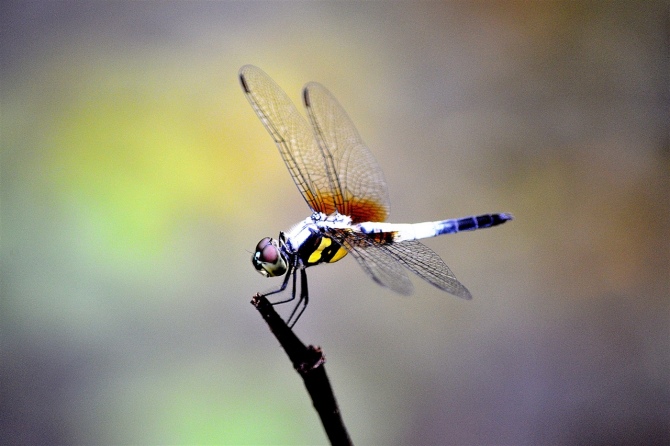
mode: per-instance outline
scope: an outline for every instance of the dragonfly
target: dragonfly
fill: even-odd
[[[278,238],[265,237],[258,243],[252,256],[252,264],[259,273],[266,277],[285,276],[280,287],[262,295],[267,296],[284,292],[291,282],[292,295],[272,305],[298,300],[286,322],[292,328],[304,311],[309,301],[306,269],[319,264],[337,262],[350,253],[368,276],[381,285],[403,295],[411,294],[413,286],[405,271],[409,270],[436,287],[460,298],[471,299],[471,294],[436,253],[418,240],[435,236],[496,226],[512,219],[509,213],[493,213],[461,218],[410,224],[386,223],[390,208],[388,188],[381,169],[346,112],[330,92],[319,83],[311,82],[304,87],[302,96],[309,120],[305,119],[285,92],[261,68],[246,64],[239,71],[241,86],[252,107],[278,147],[281,156],[295,184],[310,208],[311,215],[285,232],[280,232]]]

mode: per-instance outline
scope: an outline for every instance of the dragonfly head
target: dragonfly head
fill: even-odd
[[[280,276],[286,273],[287,269],[287,261],[282,253],[277,240],[267,237],[261,240],[256,247],[255,252],[252,257],[252,262],[257,271],[266,277]]]

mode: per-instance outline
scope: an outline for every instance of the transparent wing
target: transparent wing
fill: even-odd
[[[427,246],[416,240],[381,245],[388,252],[404,266],[422,278],[438,288],[443,290],[455,296],[466,299],[471,299],[472,297],[468,289],[457,280],[453,273],[439,256]]]
[[[467,288],[458,281],[452,272],[440,257],[428,247],[417,240],[397,242],[382,242],[392,237],[385,237],[383,233],[372,236],[347,230],[334,229],[329,231],[331,236],[348,250],[367,274],[380,284],[402,294],[411,294],[412,286],[404,271],[403,266],[438,288],[460,298],[471,299],[471,295]]]
[[[335,211],[335,194],[331,188],[331,183],[322,151],[315,138],[312,128],[287,95],[271,78],[256,66],[246,65],[240,69],[239,76],[245,93],[251,105],[274,140],[287,167],[296,185],[312,210],[329,214]]]
[[[413,286],[400,262],[381,244],[370,238],[365,234],[353,232],[349,230],[332,229],[328,232],[333,238],[346,248],[349,253],[355,258],[363,270],[377,283],[403,295],[408,295],[412,293]]]
[[[341,214],[350,216],[354,223],[369,221],[386,221],[390,207],[387,186],[382,172],[376,160],[359,135],[357,130],[344,109],[326,88],[317,83],[310,83],[305,86],[303,94],[306,108],[316,137],[326,162],[328,178],[332,183],[329,189],[335,192],[334,199],[336,208]],[[325,189],[323,184],[320,188]]]

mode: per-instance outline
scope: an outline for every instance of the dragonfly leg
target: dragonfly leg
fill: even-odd
[[[287,321],[290,328],[292,328],[301,316],[305,310],[308,304],[309,298],[307,279],[306,271],[303,267],[301,270],[300,268],[301,279],[300,294],[300,298],[298,302]],[[302,306],[302,307],[296,316],[296,311]],[[294,298],[295,296],[295,286],[294,288]],[[295,320],[293,318],[295,314]]]
[[[264,296],[268,296],[274,294],[280,293],[285,290],[287,286],[290,279],[293,278],[292,291],[291,296],[286,299],[270,303],[273,305],[289,302],[295,299],[296,292],[297,278],[297,269],[298,269],[296,265],[290,265],[283,282],[280,288],[270,292],[264,294]]]
[[[300,297],[297,303],[286,322],[289,327],[293,327],[304,311],[308,301],[307,275],[304,268],[297,259],[295,263],[290,264],[284,280],[280,288],[263,294],[264,296],[268,296],[282,292],[287,288],[289,281],[292,277],[292,291],[290,297],[276,302],[271,302],[272,306],[285,303],[295,300],[296,299],[298,269],[300,272]],[[299,312],[296,311],[300,308]]]
[[[294,266],[290,266],[285,276],[285,278],[280,288],[275,290],[263,293],[262,295],[266,297],[275,294],[280,293],[286,289],[288,282],[292,276],[295,276],[295,268]],[[293,297],[285,300],[273,303],[271,304],[273,305],[290,301],[295,297],[295,290],[293,293]],[[295,287],[295,277],[294,278],[294,289]]]
[[[287,288],[289,280],[292,278],[293,280],[291,296],[289,298],[275,302],[271,302],[272,306],[285,303],[295,300],[296,296],[298,269],[300,272],[300,297],[297,303],[286,322],[289,327],[293,327],[304,311],[308,302],[308,297],[307,276],[304,268],[292,264],[287,272],[286,276],[280,288],[263,294],[264,296],[268,296],[274,294],[282,292]],[[296,311],[300,308],[299,312]]]

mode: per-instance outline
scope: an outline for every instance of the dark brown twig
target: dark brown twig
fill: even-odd
[[[285,351],[292,363],[294,368],[302,378],[316,410],[319,415],[330,442],[334,445],[348,445],[352,444],[341,417],[338,406],[325,370],[325,358],[321,349],[313,346],[305,346],[275,311],[272,305],[264,296],[258,294],[253,297],[251,302],[258,310]]]

